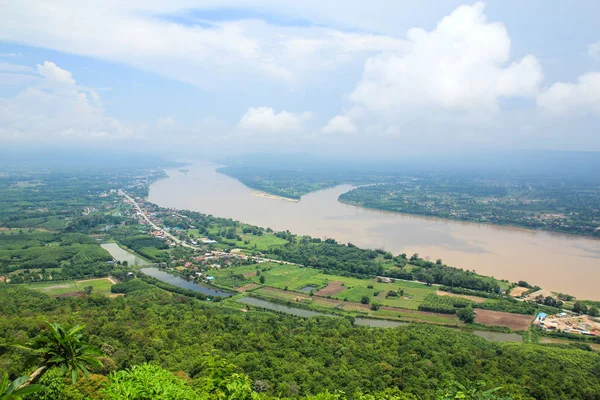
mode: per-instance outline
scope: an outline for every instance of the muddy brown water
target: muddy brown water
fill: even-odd
[[[385,212],[342,204],[337,200],[339,195],[351,189],[351,185],[343,185],[305,195],[299,202],[294,202],[258,196],[252,190],[233,178],[216,172],[217,165],[199,162],[187,168],[189,172],[183,173],[176,169],[166,171],[169,177],[151,184],[148,200],[161,206],[193,210],[221,217],[225,217],[260,226],[323,238],[333,238],[343,243],[350,242],[362,247],[383,248],[394,253],[418,253],[433,260],[440,258],[447,264],[512,281],[525,280],[549,290],[572,294],[580,298],[600,300],[600,240],[533,230],[444,220],[435,218]]]

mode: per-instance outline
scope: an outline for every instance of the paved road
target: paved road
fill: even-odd
[[[119,193],[129,200],[146,221],[156,230],[162,232],[165,236],[169,238],[175,243],[182,246],[197,250],[203,250],[203,249],[189,244],[177,238],[162,228],[158,226],[153,222],[149,218],[146,213],[142,210],[138,203],[130,196],[121,190]],[[258,257],[251,257],[254,259],[261,259],[261,260],[273,262],[290,265],[300,265],[294,263],[278,260],[264,258]]]
[[[121,194],[130,201],[142,216],[155,230],[159,231],[169,238],[175,243],[189,248],[200,250],[200,249],[187,243],[182,241],[171,234],[151,221],[144,211],[143,211],[139,205],[134,199],[124,192],[120,191]]]

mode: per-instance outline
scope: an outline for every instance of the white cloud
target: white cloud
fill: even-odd
[[[99,96],[94,90],[81,87],[77,85],[70,72],[59,67],[54,63],[47,61],[37,66],[39,74],[43,76],[34,80],[23,80],[21,84],[28,84],[15,97],[5,97],[0,99],[0,138],[39,140],[105,139],[128,139],[138,137],[141,133],[139,128],[129,126],[116,119],[106,116]],[[11,74],[15,76],[29,76],[23,75]]]
[[[244,130],[258,132],[266,132],[271,133],[299,131],[303,127],[303,123],[310,118],[310,113],[305,113],[297,114],[288,112],[283,110],[276,114],[273,108],[265,107],[257,107],[255,108],[250,108],[240,120],[239,127]]]
[[[70,72],[59,67],[53,62],[46,61],[41,65],[37,65],[37,69],[39,74],[43,76],[49,82],[54,82],[62,84],[74,85],[76,81],[72,78],[72,74]]]
[[[0,72],[0,86],[5,85],[18,86],[32,83],[41,80],[38,76],[16,73],[10,73]]]
[[[461,6],[440,21],[434,30],[428,32],[419,28],[413,28],[407,33],[409,48],[404,52],[390,52],[372,57],[366,62],[362,80],[350,97],[352,101],[362,104],[371,110],[389,113],[404,113],[423,108],[431,107],[449,110],[498,110],[497,100],[501,97],[535,96],[542,77],[542,70],[536,58],[530,55],[509,64],[510,56],[510,39],[503,24],[488,22],[484,13],[484,4],[478,3],[472,6]]]
[[[0,61],[0,71],[9,72],[31,72],[33,71],[31,67]]]
[[[324,133],[329,133],[333,134],[337,133],[344,134],[352,134],[356,133],[358,129],[349,117],[341,115],[337,115],[330,120],[321,130]]]
[[[75,2],[65,0],[58,0],[44,7],[31,0],[24,0],[5,6],[0,14],[0,39],[123,63],[205,88],[216,88],[226,85],[236,87],[258,79],[271,79],[280,84],[297,84],[310,74],[363,55],[381,51],[399,50],[405,43],[386,35],[351,33],[315,25],[301,26],[284,26],[253,18],[234,21],[194,21],[190,24],[175,23],[169,17],[186,15],[188,10],[227,7],[228,2],[194,1],[178,1],[148,4],[140,1],[116,2]],[[279,8],[279,3],[272,1],[266,1],[270,7]]]
[[[7,57],[5,58],[21,56],[21,54],[19,53],[0,53],[0,57]]]
[[[588,45],[588,54],[589,56],[597,61],[600,61],[600,40],[599,42],[598,42]]]
[[[585,74],[579,77],[576,83],[570,83],[558,82],[540,93],[537,99],[538,108],[548,113],[560,116],[581,115],[592,113],[600,115],[600,73],[594,72]]]

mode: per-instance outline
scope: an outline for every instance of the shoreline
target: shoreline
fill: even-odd
[[[461,226],[472,227],[469,231],[478,228],[485,229],[491,228],[499,232],[500,238],[504,232],[508,235],[517,234],[527,234],[523,241],[526,243],[525,249],[527,250],[544,245],[546,240],[562,240],[569,250],[572,246],[572,241],[582,240],[589,241],[590,251],[597,248],[598,243],[598,239],[592,237],[540,229],[535,229],[527,228],[511,225],[502,225],[469,221],[461,221],[417,214],[403,213],[396,212],[371,208],[339,201],[337,197],[340,195],[336,193],[336,198],[334,202],[346,208],[374,212],[376,218],[386,218],[396,216],[409,218],[408,223],[419,223],[424,222],[425,224],[434,223],[436,224],[443,223],[442,229],[450,223],[453,228],[455,223],[458,230]],[[506,262],[501,260],[503,258],[510,259],[510,253],[491,253],[489,263],[485,255],[482,258],[469,252],[457,249],[459,259],[464,254],[468,259],[466,264],[456,259],[454,253],[447,256],[442,253],[434,252],[435,249],[409,249],[406,244],[403,246],[399,246],[398,253],[403,252],[416,252],[427,255],[434,255],[447,261],[450,265],[475,270],[480,274],[486,276],[493,276],[506,279],[509,281],[515,281],[519,279],[535,281],[541,286],[553,291],[559,291],[569,293],[583,299],[597,299],[597,291],[593,290],[589,293],[585,290],[581,292],[581,287],[570,287],[571,282],[562,282],[558,285],[547,280],[539,281],[539,277],[533,278],[523,274],[523,271],[517,271],[520,273],[514,275],[510,272],[515,270],[514,264],[509,262],[509,268],[505,269]],[[261,198],[268,198],[298,202],[292,199],[287,199],[258,190],[250,188],[237,179],[228,175],[216,172],[218,175],[225,176],[236,183],[236,190],[238,185],[244,186],[245,195],[251,195]],[[292,226],[288,225],[291,231],[301,234],[307,234],[316,237],[323,238],[331,236],[339,240],[345,241],[344,237],[349,235],[344,235],[344,232],[336,232],[342,236],[332,235],[325,235],[321,232],[309,232],[297,228],[293,229],[293,223]],[[243,212],[234,212],[233,215],[220,213],[219,207],[217,206],[218,211],[210,210],[212,214],[223,217],[226,216],[238,221],[247,221],[242,214]],[[366,243],[355,243],[360,247],[374,249],[378,244]],[[265,225],[264,221],[249,221],[253,224],[259,226],[270,226],[269,222]],[[206,208],[192,205],[192,209],[201,212],[207,212]],[[297,203],[301,204],[307,201],[309,205],[313,199],[313,192],[302,202]],[[274,202],[270,207],[267,203],[258,208],[267,210],[271,207],[276,207]],[[169,205],[159,201],[154,204],[164,207],[169,207]],[[543,242],[539,244],[527,242],[538,239],[538,238]],[[397,240],[384,240],[383,245],[387,249],[386,243],[396,241]],[[583,265],[586,269],[589,264],[586,259]],[[146,200],[151,199],[155,201],[158,200],[149,195]],[[203,171],[205,176],[212,171]],[[403,221],[391,220],[395,223],[405,222]],[[278,208],[285,207],[285,203],[278,203],[282,205]],[[284,227],[278,228],[276,225],[276,229],[287,229]],[[494,269],[496,266],[495,262],[498,262],[498,268]],[[348,185],[347,188],[351,189],[353,185]],[[439,246],[444,252],[444,246]],[[245,196],[240,191],[240,196]],[[392,253],[397,250],[391,249]],[[347,191],[345,186],[343,192]],[[355,240],[353,239],[346,239],[349,241]],[[476,261],[470,263],[471,259]],[[575,257],[585,257],[583,255]],[[571,258],[569,262],[574,261]],[[451,253],[453,250],[446,252]],[[363,225],[358,224],[359,227]]]
[[[442,217],[433,215],[395,211],[371,207],[342,200],[338,197],[337,201],[342,204],[363,209],[394,215],[400,215],[424,218],[432,219],[442,221],[458,223],[482,225],[510,229],[516,229],[532,233],[544,233],[552,235],[563,236],[567,238],[580,238],[600,241],[600,237],[567,232],[555,230],[550,230],[542,228],[527,227],[514,224],[500,224],[491,222],[481,221],[462,220]]]
[[[261,197],[274,200],[281,200],[285,201],[294,202],[296,203],[300,201],[299,199],[294,199],[277,195],[268,193],[263,191],[256,190],[252,190],[251,193],[254,196]]]

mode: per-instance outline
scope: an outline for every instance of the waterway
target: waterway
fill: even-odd
[[[480,337],[492,342],[514,342],[521,343],[523,342],[523,338],[521,335],[514,333],[495,332],[489,331],[474,331],[473,334]]]
[[[135,254],[125,250],[116,243],[106,243],[101,245],[101,247],[108,251],[114,259],[121,262],[126,261],[130,266],[139,265],[139,266],[144,265],[150,264],[149,262],[140,257]]]
[[[339,317],[339,316],[332,314],[317,312],[309,310],[292,307],[271,302],[251,297],[245,297],[237,300],[239,302],[265,309],[279,312],[302,317],[313,317],[320,316]],[[355,318],[355,325],[362,326],[366,326],[384,328],[388,328],[406,325],[409,325],[404,322],[393,321],[389,320],[382,320],[366,318]]]
[[[318,312],[279,304],[251,297],[246,297],[236,300],[239,302],[265,309],[279,312],[302,317],[314,317],[319,316],[340,317],[336,315]],[[492,342],[513,342],[522,343],[523,339],[521,335],[514,333],[510,333],[483,331],[474,331],[473,334]],[[405,322],[379,319],[365,318],[355,318],[354,324],[358,326],[365,326],[381,328],[391,328],[409,325]]]
[[[339,195],[351,189],[350,184],[306,194],[298,203],[257,195],[254,191],[235,179],[216,172],[217,165],[200,162],[186,168],[187,172],[183,173],[176,169],[166,171],[169,177],[151,184],[148,200],[161,206],[193,210],[221,217],[225,217],[260,226],[323,238],[333,238],[343,243],[350,242],[362,247],[382,248],[396,254],[403,252],[433,259],[441,258],[447,264],[512,281],[525,280],[549,290],[572,294],[580,298],[600,300],[600,240],[533,230],[445,220],[434,218],[378,211],[344,204],[337,200]]]
[[[194,282],[187,281],[180,277],[154,267],[140,269],[142,273],[174,286],[202,293],[208,296],[212,296],[229,297],[233,295],[232,293],[204,286]]]

